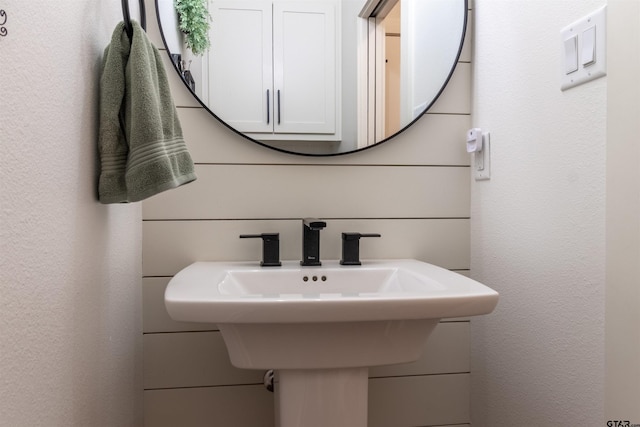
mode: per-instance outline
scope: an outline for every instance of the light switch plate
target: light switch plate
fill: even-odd
[[[561,65],[561,89],[565,90],[589,81],[606,75],[606,6],[603,6],[597,10],[562,29],[561,34]],[[573,37],[577,37],[578,43],[577,49],[578,57],[578,70],[570,72],[568,72],[566,64],[568,40]],[[587,35],[591,35],[595,32],[595,42],[592,50],[590,44],[593,40],[585,40]],[[593,58],[582,58],[589,53],[593,53]]]

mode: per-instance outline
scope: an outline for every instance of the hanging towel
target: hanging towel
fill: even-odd
[[[98,193],[101,203],[116,203],[140,201],[163,191],[183,185],[196,179],[193,162],[184,141],[176,109],[172,100],[165,70],[159,52],[147,37],[145,32],[137,22],[132,20],[133,32],[133,42],[129,40],[122,21],[116,26],[110,44],[105,50],[100,86],[99,152],[101,168]]]

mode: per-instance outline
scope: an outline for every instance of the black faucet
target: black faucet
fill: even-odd
[[[263,233],[261,234],[254,234],[240,235],[239,238],[261,238],[263,242],[263,258],[260,265],[264,267],[278,267],[282,265],[279,259],[279,233]]]
[[[340,262],[341,265],[361,265],[361,262],[359,258],[359,244],[360,238],[367,237],[381,237],[381,235],[376,233],[370,233],[366,234],[354,232],[342,232],[342,258]]]
[[[309,218],[304,218],[302,227],[303,231],[302,240],[302,246],[303,250],[302,259],[299,263],[303,266],[321,266],[320,255],[320,230],[326,227],[326,222],[317,219]]]

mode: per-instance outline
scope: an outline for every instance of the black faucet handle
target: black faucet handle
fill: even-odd
[[[281,266],[281,263],[279,259],[279,233],[264,233],[260,234],[246,234],[238,236],[241,238],[261,238],[263,242],[263,258],[260,265],[264,267],[274,267]]]
[[[381,237],[381,234],[375,233],[365,233],[347,232],[343,232],[342,235],[342,239],[345,240],[359,240],[360,238],[367,237]]]
[[[367,237],[380,237],[382,235],[375,233],[342,232],[342,258],[340,262],[341,265],[361,265],[359,257],[359,244],[360,238]]]

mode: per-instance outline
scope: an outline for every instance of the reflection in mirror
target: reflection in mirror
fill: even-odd
[[[298,154],[319,155],[342,154],[369,147],[393,137],[417,120],[435,101],[448,81],[459,58],[465,31],[467,0],[205,0],[210,16],[210,49],[201,56],[195,55],[186,47],[172,0],[156,0],[158,18],[164,42],[177,70],[194,95],[213,115],[240,134],[269,147]]]

